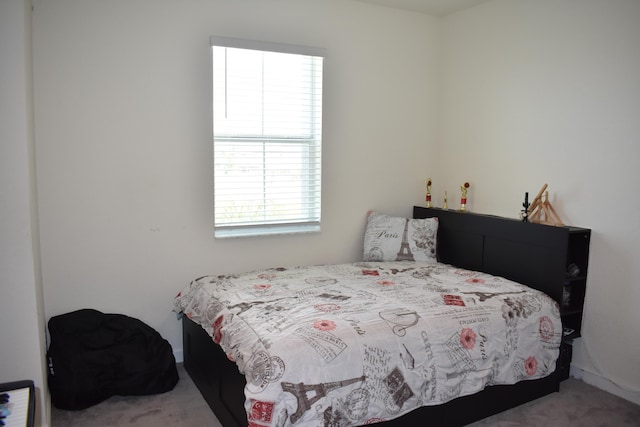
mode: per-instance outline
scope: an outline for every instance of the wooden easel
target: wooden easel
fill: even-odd
[[[531,204],[529,211],[530,211],[528,218],[530,222],[559,226],[563,225],[558,215],[548,200],[548,191],[545,191],[548,186],[546,182]],[[542,198],[544,192],[544,200]]]

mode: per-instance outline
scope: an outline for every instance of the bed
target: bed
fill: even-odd
[[[553,238],[544,237],[554,228],[489,216],[415,207],[412,220],[375,214],[368,219],[362,262],[338,265],[276,268],[233,275],[206,276],[194,280],[176,296],[176,308],[187,316],[183,316],[184,366],[223,426],[333,425],[338,426],[373,424],[395,426],[428,423],[432,425],[463,425],[559,390],[557,362],[562,334],[558,304],[563,295],[551,286],[560,267],[554,260]]]

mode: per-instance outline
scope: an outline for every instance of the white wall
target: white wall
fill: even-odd
[[[449,193],[450,207],[458,207],[459,184],[470,180],[469,206],[473,211],[517,217],[526,190],[531,197],[548,182],[550,199],[564,223],[593,228],[582,340],[575,342],[572,372],[640,404],[640,265],[637,261],[640,244],[640,229],[638,225],[640,169],[637,162],[640,151],[640,3],[634,0],[496,0],[443,19],[442,74],[442,124],[437,156],[440,162],[433,174],[435,199],[440,201],[445,188]]]
[[[0,5],[0,270],[0,383],[28,379],[34,380],[36,388],[36,425],[45,426],[49,424],[48,395],[46,385],[44,308],[39,266],[36,192],[35,187],[33,144],[33,109],[31,81],[31,2],[27,0],[1,0]]]
[[[140,0],[134,1],[34,0],[34,68],[36,136],[43,276],[47,317],[86,307],[134,316],[148,323],[169,340],[177,352],[182,348],[181,334],[171,306],[174,295],[194,277],[273,266],[354,261],[360,259],[366,210],[375,209],[394,214],[411,215],[412,204],[423,200],[425,174],[436,162],[429,154],[436,130],[436,100],[439,26],[436,18],[343,0]],[[211,34],[324,47],[328,52],[325,67],[322,233],[313,235],[227,240],[213,239],[210,51],[208,38]]]

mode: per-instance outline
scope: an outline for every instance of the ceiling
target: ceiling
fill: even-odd
[[[483,3],[490,1],[491,0],[357,0],[362,2],[380,5],[393,8],[419,12],[436,16],[442,16]]]

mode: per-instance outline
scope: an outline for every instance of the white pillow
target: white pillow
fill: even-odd
[[[390,216],[371,211],[368,218],[364,239],[363,261],[429,261],[436,262],[436,249],[438,222],[438,218],[414,219]]]

